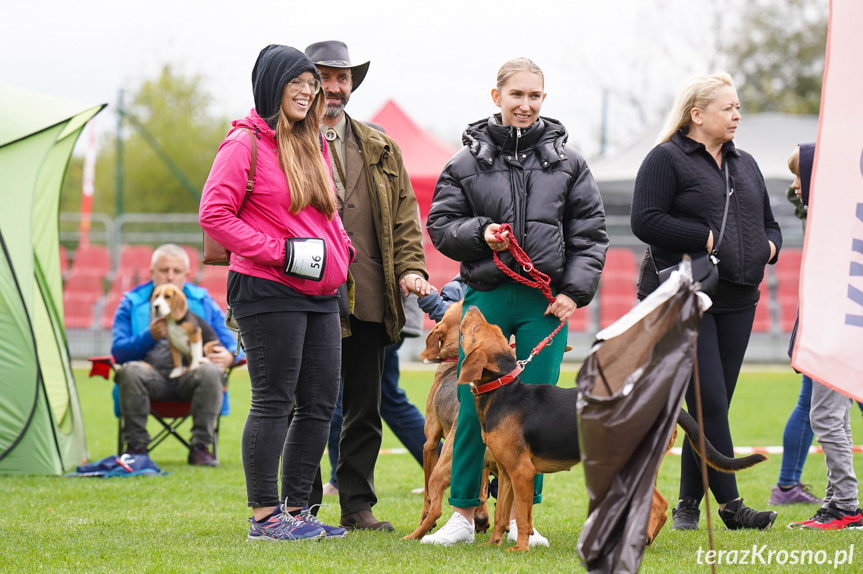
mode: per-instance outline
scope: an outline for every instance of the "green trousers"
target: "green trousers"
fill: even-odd
[[[543,315],[549,303],[540,290],[517,283],[507,282],[490,291],[480,291],[467,287],[464,300],[464,313],[471,305],[479,307],[488,322],[499,325],[507,339],[514,333],[518,360],[526,359],[537,344],[551,333],[561,322],[553,315]],[[468,385],[459,385],[457,392],[460,404],[454,441],[450,505],[460,509],[479,505],[485,447],[473,396]],[[525,368],[520,377],[525,384],[557,384],[560,372],[560,366],[567,340],[565,327]],[[542,475],[535,475],[533,504],[541,502]],[[463,349],[459,346],[459,372],[464,358]]]

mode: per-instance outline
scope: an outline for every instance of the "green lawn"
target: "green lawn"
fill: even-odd
[[[588,505],[580,468],[546,477],[544,502],[535,512],[536,525],[552,544],[518,556],[498,548],[482,546],[488,535],[478,535],[476,545],[447,548],[430,547],[400,539],[417,525],[422,504],[422,495],[411,494],[411,489],[422,486],[422,470],[408,454],[381,454],[376,477],[379,500],[375,514],[394,523],[397,534],[352,533],[344,540],[303,543],[247,543],[245,488],[239,453],[240,436],[249,402],[249,383],[244,371],[231,377],[231,414],[223,420],[219,469],[188,467],[182,447],[168,442],[153,453],[153,459],[172,475],[126,479],[78,479],[0,475],[0,569],[12,572],[37,570],[55,571],[344,572],[562,572],[581,571],[575,548]],[[748,371],[741,376],[732,410],[734,441],[740,445],[779,445],[785,421],[799,392],[799,378],[788,369]],[[832,561],[836,553],[857,543],[857,532],[804,532],[785,529],[786,523],[811,516],[814,506],[781,507],[775,527],[769,532],[729,532],[715,519],[715,548],[730,551],[768,545],[761,555],[766,559],[769,551],[824,551],[823,557]],[[116,422],[112,414],[110,384],[78,370],[78,386],[85,417],[89,452],[93,460],[112,454],[116,439]],[[691,572],[710,568],[697,563],[697,551],[708,546],[704,511],[700,532],[670,532],[670,521],[644,559],[642,572]],[[780,456],[772,456],[769,461],[738,476],[741,495],[752,508],[764,509],[779,471]],[[403,387],[421,409],[433,376],[431,371],[403,372]],[[671,501],[676,499],[680,457],[668,456],[660,474],[660,489]],[[819,493],[825,486],[823,455],[811,455],[803,477]],[[758,569],[781,572],[804,570],[800,565],[779,566],[736,566],[742,571]],[[319,513],[323,520],[337,524],[339,513],[337,499]],[[863,547],[855,549],[853,565],[839,567],[845,571],[861,571]],[[863,419],[856,407],[852,414],[855,435],[859,440]],[[386,428],[383,448],[401,447]],[[561,384],[572,386],[575,372],[564,372]],[[819,571],[833,570],[832,564],[804,568]],[[856,458],[857,475],[863,475],[863,457]],[[329,465],[324,462],[324,475],[328,477]]]

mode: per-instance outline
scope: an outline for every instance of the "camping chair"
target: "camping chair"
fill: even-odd
[[[190,450],[192,445],[176,431],[191,415],[191,401],[162,401],[150,400],[150,414],[162,427],[146,446],[151,451],[164,441],[168,436],[172,436]],[[91,365],[90,377],[100,376],[106,379],[111,378],[117,367],[111,355],[90,357]],[[114,408],[114,413],[118,420],[117,454],[122,453],[124,445],[124,419],[120,411],[119,388],[115,383],[112,393]],[[227,385],[223,390],[223,400],[220,414],[216,421],[213,438],[213,458],[218,461],[218,438],[221,417],[228,415],[230,411],[230,406]],[[235,367],[246,363],[244,358],[228,370],[228,377]]]

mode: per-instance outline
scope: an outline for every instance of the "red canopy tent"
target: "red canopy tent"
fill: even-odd
[[[425,222],[429,211],[436,182],[444,166],[457,150],[413,122],[393,100],[390,100],[369,120],[383,127],[387,135],[393,139],[401,148],[406,169],[410,177],[411,183],[419,203],[421,224],[423,228],[426,263],[431,283],[439,289],[458,272],[458,263],[440,254],[431,243],[425,231]]]

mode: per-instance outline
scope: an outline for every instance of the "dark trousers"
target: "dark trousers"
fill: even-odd
[[[732,313],[718,314],[705,313],[697,343],[697,356],[701,389],[704,435],[724,455],[733,457],[733,445],[728,418],[729,408],[750,336],[755,314],[755,307],[750,310]],[[689,440],[684,440],[681,466],[680,499],[689,498],[700,501],[704,494],[699,460],[690,448]],[[739,497],[735,475],[730,473],[720,473],[708,467],[708,481],[710,490],[720,505]],[[687,411],[695,417],[696,410],[694,376],[685,392]]]
[[[405,393],[399,386],[400,371],[398,351],[404,340],[385,348],[384,367],[381,383],[381,400],[380,413],[383,420],[419,464],[423,464],[423,448],[425,440],[424,428],[425,418],[414,404],[410,402]],[[339,454],[339,445],[343,420],[341,405],[342,400],[341,392],[331,424],[328,442],[328,453],[332,470],[330,483],[337,487],[338,483],[336,472]]]
[[[385,329],[381,323],[362,322],[350,315],[351,336],[342,340],[342,398],[343,422],[340,443],[340,453],[336,472],[339,490],[341,512],[342,516],[373,508],[377,501],[374,485],[374,469],[382,441],[382,423],[380,414],[381,394],[381,381],[386,340]]]
[[[237,320],[245,348],[251,382],[251,405],[242,436],[242,455],[249,507],[277,506],[281,501],[291,508],[308,506],[314,476],[318,473],[338,392],[341,361],[340,348],[340,327],[338,313],[275,312],[255,315]],[[280,461],[281,465],[281,499],[278,490]],[[295,401],[295,411],[289,426],[289,414]]]
[[[191,445],[201,444],[208,446],[213,443],[214,428],[222,407],[223,389],[227,375],[219,367],[212,363],[204,363],[194,370],[188,371],[175,379],[168,379],[145,362],[133,361],[123,365],[118,371],[115,380],[118,386],[121,409],[124,418],[125,442],[145,447],[151,441],[146,426],[150,408],[150,400],[168,400],[191,401],[191,411],[193,423],[191,437]]]

